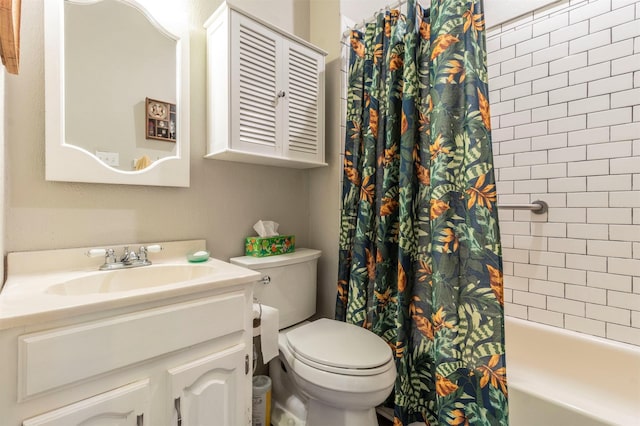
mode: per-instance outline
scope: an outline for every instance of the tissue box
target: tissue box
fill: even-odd
[[[295,235],[277,235],[279,236],[267,237],[247,237],[245,241],[245,252],[246,256],[261,257],[290,253],[295,251]]]

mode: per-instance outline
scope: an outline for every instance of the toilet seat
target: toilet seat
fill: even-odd
[[[347,376],[372,376],[382,374],[395,366],[390,348],[380,337],[365,329],[351,324],[324,318],[306,324],[287,333],[285,343],[292,356],[303,364],[321,371]]]

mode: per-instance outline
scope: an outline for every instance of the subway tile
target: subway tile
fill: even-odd
[[[616,76],[592,81],[588,83],[588,93],[590,97],[606,93],[611,93],[626,90],[633,88],[633,82],[631,72],[626,74],[618,75]]]
[[[609,290],[608,293],[608,305],[616,307],[637,310],[640,305],[640,295],[624,292],[620,292]]]
[[[587,223],[625,224],[631,224],[632,212],[630,208],[587,208]]]
[[[497,193],[500,194],[513,194],[513,181],[499,181],[499,179],[496,183]]]
[[[549,47],[549,34],[544,34],[520,43],[516,45],[516,56],[521,56],[544,48]]]
[[[632,292],[632,277],[623,275],[619,275],[592,271],[587,271],[587,285],[591,287],[601,288],[609,290],[628,292]]]
[[[522,249],[531,250],[540,250],[547,251],[547,238],[531,236],[514,236],[514,247]]]
[[[505,315],[518,318],[524,319],[528,319],[527,307],[522,305],[518,305],[511,303],[504,305]]]
[[[567,268],[572,269],[581,269],[587,271],[596,271],[605,272],[607,269],[607,257],[602,257],[590,256],[575,254],[566,254],[566,262]]]
[[[579,38],[573,39],[569,41],[569,54],[573,54],[603,46],[607,45],[611,43],[611,33],[609,29],[606,29],[601,31],[590,34]]]
[[[550,33],[550,44],[552,45],[560,43],[583,36],[587,35],[589,32],[589,28],[588,21],[583,21],[578,23],[570,25],[566,27],[555,30]]]
[[[557,178],[566,177],[567,173],[567,165],[563,163],[557,163],[559,164],[536,165],[531,167],[531,178],[534,179]]]
[[[631,344],[640,346],[640,329],[636,328],[628,327],[611,323],[606,323],[606,337],[610,339]]]
[[[489,86],[491,90],[496,90],[505,88],[513,86],[515,79],[515,73],[510,73],[491,78],[489,82]]]
[[[568,164],[568,176],[581,176],[604,175],[609,175],[609,160],[592,160],[590,161],[575,161]]]
[[[578,286],[570,284],[565,284],[565,298],[572,300],[576,300],[593,303],[606,305],[607,301],[607,291],[603,289],[596,288],[584,286]]]
[[[610,138],[611,141],[629,140],[638,138],[640,134],[640,123],[629,123],[611,127]]]
[[[634,4],[611,11],[607,13],[599,14],[590,19],[590,31],[595,32],[604,29],[618,26],[634,19]]]
[[[507,141],[502,142],[500,145],[500,154],[507,154],[519,152],[528,152],[530,149],[530,139],[526,138],[522,139],[518,139]],[[516,128],[516,132],[519,130]]]
[[[504,44],[502,49],[489,53],[487,59],[489,64],[495,64],[500,63],[504,61],[509,60],[515,57],[515,46],[511,45],[512,46],[504,46]]]
[[[617,225],[613,224],[609,226],[610,238],[611,240],[630,241],[636,241],[640,242],[640,227],[631,224],[627,225]]]
[[[631,55],[634,53],[634,46],[632,38],[627,40],[623,40],[616,43],[608,44],[598,48],[592,49],[588,51],[588,61],[589,65],[604,62],[607,67],[609,66],[609,61]]]
[[[632,121],[632,108],[628,107],[624,108],[609,109],[605,111],[595,112],[587,114],[587,127],[589,128],[609,126],[624,124]]]
[[[609,202],[608,192],[580,192],[576,193],[567,193],[567,207],[608,207],[609,205],[608,200]]]
[[[596,144],[587,146],[587,157],[589,160],[596,159],[610,158],[627,157],[631,157],[632,151],[632,145],[630,141],[625,141],[621,142],[611,142],[603,144]]]
[[[557,327],[563,327],[564,323],[563,314],[555,312],[530,306],[528,309],[528,320],[531,321],[545,324]]]
[[[635,89],[613,93],[611,95],[611,107],[614,108],[638,105],[640,102],[640,87]],[[637,135],[640,137],[640,134]]]
[[[495,37],[491,38],[487,37],[486,48],[488,53],[490,54],[500,49],[500,39],[499,37]],[[490,60],[492,55],[488,55]]]
[[[529,254],[528,250],[523,250],[507,248],[503,248],[503,260],[518,263],[529,263]]]
[[[611,9],[614,10],[631,4],[635,4],[638,0],[612,0]],[[632,16],[633,15],[633,11],[631,11]]]
[[[585,51],[577,54],[554,60],[549,63],[549,74],[555,74],[576,69],[587,66],[588,62],[588,53]]]
[[[524,69],[532,66],[532,60],[531,55],[526,55],[524,56],[517,56],[516,58],[505,61],[501,63],[501,67],[502,73],[509,73]]]
[[[528,25],[520,29],[502,34],[501,39],[501,46],[511,46],[529,39],[532,37],[532,27]]]
[[[531,121],[536,122],[565,117],[567,116],[567,103],[562,103],[544,107],[540,107],[535,109],[531,111]]]
[[[567,133],[559,133],[557,134],[548,135],[533,137],[531,140],[531,146],[532,150],[544,150],[549,149],[567,147]]]
[[[605,190],[610,191],[626,191],[631,190],[631,175],[612,175],[608,176],[589,176],[587,179],[587,191],[601,191]]]
[[[569,12],[570,23],[572,24],[577,22],[586,20],[592,17],[604,14],[610,11],[610,1],[598,1],[596,2],[591,2],[581,7],[574,9]]]
[[[526,68],[515,72],[515,80],[516,84],[518,84],[546,77],[549,75],[549,63],[543,63],[538,65]]]
[[[513,302],[513,290],[504,288],[506,289],[503,290],[503,299],[505,303],[505,304],[509,304]]]
[[[532,53],[532,64],[535,65],[542,63],[549,62],[558,59],[566,57],[569,53],[569,45],[568,41],[563,43],[551,43],[551,47],[546,48]]]
[[[564,267],[565,265],[564,253],[554,253],[543,251],[529,251],[529,263],[539,265],[543,265],[555,267]]]
[[[515,110],[517,111],[536,108],[548,105],[548,93],[546,92],[537,94],[523,97],[515,99]],[[585,92],[586,94],[586,87]]]
[[[606,224],[589,224],[574,223],[570,224],[567,224],[567,237],[574,238],[596,239],[607,240],[609,237],[609,226]]]
[[[587,254],[598,256],[608,256],[626,258],[632,258],[632,242],[610,241],[589,240],[587,243]]]
[[[572,85],[586,82],[602,78],[609,77],[611,68],[609,62],[603,62],[598,64],[577,69],[569,71],[569,84]]]
[[[504,287],[507,288],[524,292],[528,291],[528,278],[524,277],[508,276],[504,276]]]
[[[607,306],[597,305],[586,303],[586,317],[602,321],[630,326],[631,321],[631,311],[629,310]]]
[[[516,99],[522,97],[527,96],[531,94],[531,86],[532,86],[530,82],[526,82],[519,84],[510,86],[505,88],[501,90],[501,100],[505,100]]]
[[[526,180],[531,179],[531,172],[530,167],[509,167],[505,168],[502,168],[499,170],[500,174],[500,181],[511,180]]]
[[[491,135],[493,143],[513,140],[514,136],[514,128],[511,127],[507,128],[495,129],[491,131]]]
[[[561,296],[555,297],[551,296],[547,298],[547,309],[552,311],[565,313],[579,316],[583,316],[585,313],[585,303],[581,301],[572,300],[563,298]]]
[[[547,191],[547,180],[523,180],[521,181],[514,181],[514,191],[517,193],[524,193],[543,192]]]
[[[632,311],[631,315],[632,317],[632,326],[636,328],[640,329],[640,311]]]
[[[569,23],[568,16],[568,11],[555,16],[536,22],[532,26],[532,34],[534,37],[539,35],[548,33],[554,30],[566,27]]]
[[[579,115],[570,117],[551,120],[548,123],[548,132],[552,134],[555,133],[568,132],[585,129],[586,127],[586,115]]]
[[[577,146],[575,147],[553,149],[549,150],[548,155],[549,159],[549,163],[562,163],[569,162],[582,161],[586,160],[586,146]]]
[[[527,138],[544,135],[548,134],[548,129],[547,122],[539,122],[531,124],[522,125],[515,128],[515,138]]]
[[[500,169],[514,166],[514,154],[507,154],[503,155],[494,155],[493,157],[493,161],[495,169]]]
[[[575,85],[549,91],[549,103],[552,104],[563,102],[571,101],[579,99],[583,99],[587,97],[587,83]],[[563,74],[557,74],[560,75],[565,75]]]
[[[548,241],[549,248],[547,249],[551,252],[569,253],[580,254],[587,254],[587,247],[586,240],[581,239],[559,238],[549,238]]]
[[[523,124],[527,124],[531,122],[531,110],[524,110],[526,111],[521,111],[503,115],[500,117],[502,125],[505,127],[515,126]],[[619,122],[614,124],[620,124]]]
[[[586,223],[586,208],[553,208],[548,213],[548,217],[550,222],[577,223]]]
[[[636,20],[620,25],[616,25],[612,30],[612,41],[616,42],[620,40],[629,39],[640,36],[640,22],[637,18]]]
[[[563,73],[550,76],[533,81],[533,93],[543,92],[568,86],[568,73]]]
[[[537,279],[546,280],[547,278],[547,267],[540,265],[518,264],[514,264],[514,275],[517,276]]]
[[[510,113],[514,112],[514,100],[510,100],[506,101],[493,103],[490,105],[490,109],[492,116],[499,116]]]
[[[634,259],[626,259],[620,258],[610,257],[608,261],[608,270],[610,273],[628,275],[637,275],[640,270],[640,260]]]
[[[517,166],[532,165],[547,164],[547,151],[535,151],[531,152],[519,153],[515,154],[515,165]]]
[[[500,222],[500,228],[501,232],[508,234],[517,235],[530,235],[530,222]]]
[[[548,184],[549,188],[549,192],[579,192],[587,190],[587,179],[584,177],[577,177],[573,178],[565,178],[549,179]]]
[[[640,69],[640,54],[635,54],[622,58],[616,59],[611,62],[611,71],[612,75],[616,75],[636,71]],[[640,28],[640,25],[637,26]]]
[[[536,236],[546,236],[563,237],[567,236],[567,224],[563,223],[543,223],[535,222],[531,224],[531,235]]]
[[[487,73],[489,78],[489,82],[490,82],[495,78],[501,76],[500,65],[498,62],[498,64],[488,65],[487,68]]]
[[[640,160],[636,157],[630,157],[626,158],[616,158],[610,160],[611,170],[611,174],[640,173]]]
[[[605,95],[596,96],[569,102],[569,115],[577,115],[579,114],[605,110],[609,109],[609,100],[610,94],[603,94]]]
[[[585,130],[573,131],[568,134],[568,146],[584,145],[588,144],[597,143],[608,142],[610,139],[610,132],[608,127],[601,128],[596,128]]]
[[[548,279],[551,281],[574,284],[577,285],[586,285],[586,281],[587,271],[583,270],[552,267],[548,267]]]
[[[601,337],[606,337],[606,332],[605,323],[601,321],[569,315],[565,315],[565,328],[571,330],[579,332],[593,335]]]

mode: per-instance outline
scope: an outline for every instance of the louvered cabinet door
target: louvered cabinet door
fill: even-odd
[[[323,118],[324,100],[323,76],[324,70],[324,57],[316,52],[301,45],[285,41],[284,45],[285,65],[284,73],[286,78],[286,107],[283,112],[285,125],[284,133],[284,156],[291,159],[324,163],[324,122]]]
[[[231,149],[250,152],[262,155],[281,155],[281,148],[283,137],[282,126],[279,122],[278,92],[283,84],[280,77],[278,56],[281,49],[282,39],[280,35],[237,13],[232,13],[232,30],[233,37],[231,50],[232,54],[230,79],[232,80],[230,117],[231,127]]]

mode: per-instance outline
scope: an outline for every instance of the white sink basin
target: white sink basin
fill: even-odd
[[[110,271],[99,271],[50,286],[45,292],[49,294],[60,295],[86,295],[121,292],[144,289],[191,281],[215,274],[217,269],[213,265],[205,264],[160,264],[127,269],[122,269]]]

